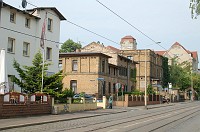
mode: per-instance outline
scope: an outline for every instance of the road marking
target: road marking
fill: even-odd
[[[144,121],[132,124],[125,126],[123,127],[125,128],[139,124],[151,121],[155,119],[157,119],[169,116],[172,114],[168,114],[166,115],[155,118]]]
[[[112,132],[117,130],[119,129],[114,129],[107,131],[108,132]]]

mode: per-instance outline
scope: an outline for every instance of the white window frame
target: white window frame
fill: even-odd
[[[8,41],[7,50],[8,53],[14,53],[15,49],[15,39],[13,38],[8,37]]]
[[[72,71],[78,71],[78,60],[72,60]]]
[[[16,13],[12,12],[10,12],[10,22],[12,23],[16,23]]]
[[[30,43],[26,42],[23,42],[23,56],[27,57],[30,56]]]
[[[47,29],[48,31],[52,32],[53,28],[53,20],[54,19],[48,18]]]
[[[46,49],[46,60],[47,60],[51,61],[52,59],[52,48],[48,47]]]
[[[70,80],[70,87],[74,93],[77,93],[77,80]]]
[[[25,21],[25,27],[30,28],[30,18],[27,18],[26,16]]]
[[[14,90],[14,84],[13,79],[14,75],[8,75],[8,78],[9,90],[12,90],[10,91]]]

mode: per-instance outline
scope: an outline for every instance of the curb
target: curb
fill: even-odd
[[[44,124],[53,123],[63,121],[68,121],[72,120],[81,119],[87,118],[100,116],[112,114],[115,114],[127,112],[128,111],[123,110],[123,111],[109,113],[105,113],[92,115],[88,116],[77,117],[66,119],[62,119],[52,120],[40,122],[30,123],[24,124],[20,124],[8,126],[0,128],[0,132],[2,130],[12,129],[13,128],[17,128],[29,126],[32,126]]]

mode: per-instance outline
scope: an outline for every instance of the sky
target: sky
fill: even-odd
[[[89,32],[73,25],[66,21],[61,22],[60,42],[62,43],[69,39],[69,38],[76,42],[80,42],[84,46],[93,42],[99,41],[106,46],[110,45],[117,48],[120,48],[120,41],[122,37],[129,35],[133,36],[137,40],[137,49],[151,49],[156,51],[159,50],[167,50],[176,42],[178,42],[187,49],[191,51],[198,51],[198,56],[200,56],[200,16],[196,19],[191,19],[191,12],[189,8],[189,4],[190,0],[98,0],[121,17],[130,23],[133,26],[131,26],[112,13],[107,9],[100,4],[95,0],[26,0],[30,3],[39,7],[56,7],[65,17],[68,20],[91,31],[107,38],[107,39],[105,39]],[[5,2],[17,8],[21,9],[21,0],[2,0]],[[28,3],[27,9],[36,8]],[[154,42],[161,42],[159,45]],[[106,40],[109,39],[117,43]],[[134,29],[137,28],[138,30]]]

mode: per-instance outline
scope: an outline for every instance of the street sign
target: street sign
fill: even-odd
[[[170,90],[172,87],[172,83],[168,83],[169,86],[168,86]]]
[[[121,84],[120,83],[116,83],[115,87],[117,88],[115,89],[119,89],[121,86]]]
[[[104,78],[97,78],[97,80],[104,80]]]
[[[122,90],[124,90],[124,85],[122,85]]]

